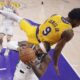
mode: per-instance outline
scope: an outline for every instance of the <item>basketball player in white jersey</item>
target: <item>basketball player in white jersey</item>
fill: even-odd
[[[44,73],[45,72],[50,61],[50,58],[48,54],[44,55],[42,51],[37,45],[37,47],[33,47],[35,46],[31,44],[26,42],[27,41],[17,42],[11,41],[9,42],[7,47],[10,49],[14,50],[19,51],[19,56],[21,54],[20,51],[23,52],[20,50],[26,50],[24,48],[28,49],[26,48],[32,48],[36,51],[39,51],[37,52],[36,53],[36,58],[34,62],[35,63],[24,64],[26,63],[24,63],[20,60],[16,67],[16,69],[14,75],[13,80],[39,80],[40,78]]]
[[[11,39],[13,35],[13,31],[14,23],[13,24],[14,21],[10,18],[6,16],[3,16],[2,23],[0,29],[0,51],[2,49],[2,45],[4,36],[8,37],[7,38],[7,42],[9,42]],[[4,11],[11,12],[17,14],[16,10],[12,7],[14,6],[11,6],[11,0],[4,0],[4,5],[1,9]],[[6,50],[5,55],[9,55],[7,54],[6,53],[9,53],[6,51],[10,51],[7,49]]]
[[[27,65],[25,64],[20,60],[16,67],[16,69],[14,73],[13,80],[38,80],[37,76],[35,74],[32,69],[33,68],[31,68]],[[19,49],[19,47],[18,42],[14,41],[10,41],[8,44],[8,46],[7,46],[9,49],[18,51]],[[21,43],[20,46],[22,46]],[[22,43],[24,43],[23,41]]]

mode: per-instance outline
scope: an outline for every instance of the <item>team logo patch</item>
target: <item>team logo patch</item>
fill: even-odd
[[[61,18],[64,23],[69,24],[69,22],[63,17]]]

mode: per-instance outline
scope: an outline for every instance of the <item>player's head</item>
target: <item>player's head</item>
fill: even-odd
[[[80,8],[75,8],[73,9],[69,12],[68,17],[70,21],[70,22],[72,25],[72,27],[76,27],[80,25]]]
[[[20,52],[21,54],[22,52],[25,53],[25,52],[28,47],[26,41],[20,41],[22,42],[18,42],[19,49],[18,49]]]

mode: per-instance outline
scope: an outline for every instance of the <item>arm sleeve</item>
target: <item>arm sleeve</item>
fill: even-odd
[[[14,13],[1,10],[0,11],[1,14],[10,18],[17,22],[20,22],[23,18]]]

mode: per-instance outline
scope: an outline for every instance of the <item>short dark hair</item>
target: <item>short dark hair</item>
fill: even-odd
[[[73,9],[69,12],[68,17],[71,19],[80,20],[80,8],[75,8]]]

